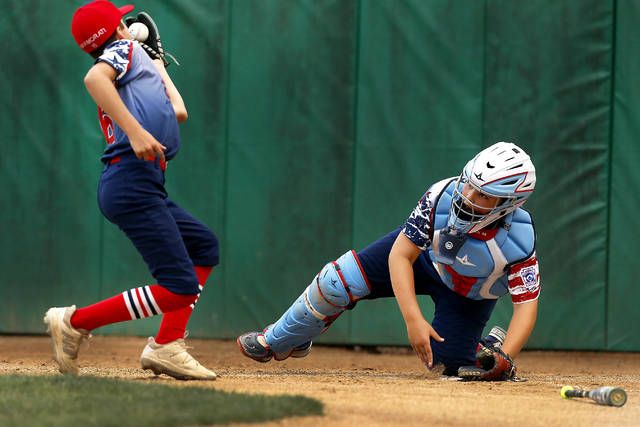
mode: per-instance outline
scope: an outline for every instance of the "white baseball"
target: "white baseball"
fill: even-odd
[[[133,22],[128,29],[130,34],[134,40],[141,42],[146,41],[149,35],[148,27],[144,24],[139,22]]]

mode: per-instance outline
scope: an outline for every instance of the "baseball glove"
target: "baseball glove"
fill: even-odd
[[[132,16],[126,16],[124,19],[125,24],[128,29],[134,22],[137,22],[136,18]]]
[[[473,381],[498,381],[513,380],[516,375],[516,366],[512,359],[499,348],[480,346],[479,350],[476,354],[476,366],[463,366],[458,369],[458,376],[464,380]]]
[[[166,68],[170,63],[167,59],[167,57],[171,58],[178,66],[179,64],[174,56],[164,50],[161,40],[158,28],[154,21],[148,13],[144,12],[140,12],[136,18],[130,17],[125,18],[125,23],[128,27],[135,22],[139,22],[147,26],[149,33],[147,40],[143,43],[140,44],[151,58],[152,59],[160,59]]]

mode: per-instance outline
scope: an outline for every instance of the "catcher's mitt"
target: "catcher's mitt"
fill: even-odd
[[[498,381],[513,380],[516,376],[516,366],[512,359],[499,348],[481,346],[476,355],[476,366],[463,366],[458,369],[458,376],[464,380],[475,381]]]

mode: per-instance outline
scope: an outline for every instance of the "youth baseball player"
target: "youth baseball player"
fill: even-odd
[[[395,296],[406,324],[409,342],[422,362],[430,369],[437,363],[445,365],[444,374],[476,380],[502,380],[515,378],[515,366],[513,362],[532,332],[536,320],[540,281],[535,248],[535,234],[531,215],[521,207],[534,191],[536,178],[534,166],[525,151],[511,143],[499,142],[483,150],[467,163],[460,176],[442,180],[430,186],[404,224],[358,252],[351,250],[324,266],[301,295],[279,319],[260,332],[249,332],[238,337],[237,342],[243,354],[259,362],[308,356],[314,338],[326,330],[342,312],[355,306],[361,300]],[[481,340],[481,334],[498,298],[509,293],[513,304],[513,315],[505,338],[503,329],[494,328],[489,336]],[[417,294],[430,296],[436,306],[432,324],[423,317],[416,298]]]
[[[63,374],[78,374],[77,356],[80,344],[94,330],[104,325],[163,314],[162,322],[155,338],[150,337],[141,355],[141,366],[158,374],[163,373],[179,379],[215,379],[215,373],[204,367],[188,353],[184,340],[186,326],[201,290],[214,266],[218,264],[218,239],[208,228],[168,198],[164,183],[167,162],[177,154],[180,144],[179,123],[187,120],[187,111],[180,95],[165,69],[167,62],[156,25],[148,14],[142,12],[128,22],[138,21],[148,26],[149,34],[145,44],[133,41],[122,18],[135,8],[131,5],[118,8],[107,0],[96,0],[78,8],[72,18],[71,31],[80,48],[96,59],[84,80],[87,90],[98,105],[99,119],[107,144],[101,159],[105,166],[99,181],[98,196],[100,209],[107,219],[118,226],[132,242],[145,261],[156,283],[134,288],[89,306],[78,308],[74,306],[49,308],[44,318],[53,342],[54,358]]]

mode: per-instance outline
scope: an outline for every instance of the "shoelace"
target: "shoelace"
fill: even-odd
[[[195,363],[196,367],[200,365],[198,361],[189,354],[188,350],[193,348],[192,346],[188,346],[183,340],[179,340],[175,345],[179,348],[171,353],[170,357],[172,358],[177,356],[182,355],[181,363],[185,364],[188,363]],[[187,334],[185,332],[185,337]]]

